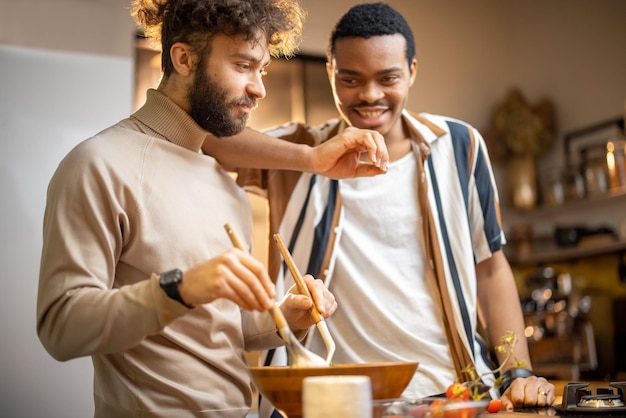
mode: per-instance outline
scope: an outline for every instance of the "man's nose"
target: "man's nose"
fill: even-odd
[[[248,85],[248,93],[257,99],[263,99],[266,95],[266,90],[262,79],[262,75],[258,73],[251,81]]]
[[[384,95],[383,91],[377,83],[372,82],[370,83],[365,83],[362,87],[359,92],[359,99],[363,101],[368,103],[372,103],[376,101],[381,99]]]

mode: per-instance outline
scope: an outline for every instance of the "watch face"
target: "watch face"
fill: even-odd
[[[160,285],[161,287],[169,297],[181,303],[190,308],[194,306],[186,304],[180,295],[179,290],[179,286],[182,281],[182,271],[179,269],[175,269],[164,273],[160,276]]]
[[[177,288],[177,286],[182,280],[182,273],[179,269],[175,269],[162,274],[161,277],[161,283],[164,285],[170,286],[175,285]]]
[[[182,272],[177,269],[163,273],[160,277],[160,285],[166,292],[170,297],[178,300],[179,296],[178,291],[178,287],[182,279]]]

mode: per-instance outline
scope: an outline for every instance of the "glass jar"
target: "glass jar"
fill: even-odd
[[[609,188],[609,178],[606,160],[606,149],[605,145],[590,148],[585,151],[584,168],[585,186],[587,196],[601,195],[607,192]]]
[[[569,164],[566,169],[564,174],[565,190],[565,200],[569,200],[568,201],[580,199],[585,197],[585,180],[581,169],[579,165],[575,164]]]
[[[566,190],[565,181],[565,174],[561,167],[549,169],[542,181],[542,193],[543,203],[549,206],[556,206],[562,204],[565,199]]]

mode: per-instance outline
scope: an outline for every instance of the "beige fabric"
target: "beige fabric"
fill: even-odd
[[[191,309],[168,297],[159,286],[157,274],[175,268],[185,270],[204,262],[232,247],[222,225],[230,222],[249,243],[252,229],[251,211],[245,194],[214,159],[198,152],[206,134],[177,106],[161,93],[150,90],[146,105],[134,115],[78,145],[60,164],[50,183],[44,222],[44,235],[37,312],[38,334],[46,349],[59,361],[90,355],[94,365],[94,393],[97,417],[177,417],[182,416],[245,417],[253,400],[244,351],[266,349],[281,343],[269,314],[243,313],[232,301],[220,300]]]

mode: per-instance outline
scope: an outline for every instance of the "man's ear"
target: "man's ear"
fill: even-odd
[[[333,58],[333,62],[327,61],[326,64],[326,70],[329,81],[331,85],[334,85],[335,79],[334,74],[335,68],[334,64],[334,60]]]
[[[416,78],[418,66],[418,61],[414,58],[411,63],[410,68],[410,86],[412,86],[413,85]]]
[[[193,54],[191,53],[189,45],[184,43],[179,42],[173,44],[170,49],[170,55],[172,62],[174,68],[177,73],[184,77],[189,76],[193,73],[194,68],[193,61]]]

